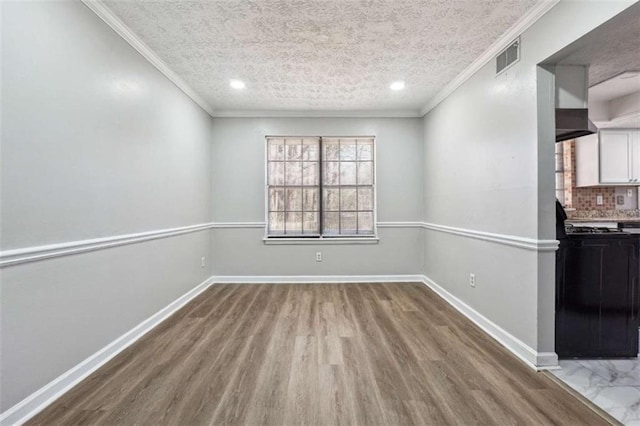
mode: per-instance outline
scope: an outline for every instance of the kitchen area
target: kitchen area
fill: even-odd
[[[624,424],[640,424],[640,365],[639,354],[640,298],[640,212],[638,208],[639,187],[625,182],[615,183],[608,181],[581,187],[580,170],[589,169],[591,165],[583,161],[584,151],[600,153],[599,165],[600,177],[607,170],[602,157],[606,155],[611,140],[622,145],[626,137],[627,145],[636,149],[631,153],[640,158],[640,129],[618,130],[602,128],[595,134],[557,143],[557,156],[564,164],[564,198],[558,198],[567,217],[564,223],[565,235],[559,235],[560,246],[556,254],[556,351],[561,369],[553,372],[558,377]]]
[[[557,54],[553,59],[556,83],[556,130],[555,163],[556,236],[560,243],[556,256],[556,286],[555,341],[560,368],[552,374],[624,425],[640,425],[640,330],[640,25],[640,3],[624,13],[599,27]]]

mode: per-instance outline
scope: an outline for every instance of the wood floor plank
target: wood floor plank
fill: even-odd
[[[254,385],[253,395],[246,407],[246,425],[272,425],[283,424],[286,406],[286,395],[289,383],[290,372],[292,363],[299,313],[301,307],[303,289],[299,286],[287,286],[289,291],[282,305],[275,328],[264,356],[268,363],[260,370]]]
[[[251,338],[247,345],[247,351],[239,362],[242,367],[234,369],[234,375],[226,385],[225,392],[217,407],[210,424],[243,424],[245,420],[246,406],[253,395],[252,386],[256,382],[260,371],[268,360],[263,356],[267,349],[282,306],[277,302],[286,296],[287,288],[279,287],[270,292],[269,296],[264,298],[265,305],[262,311],[254,313],[254,327],[252,331]]]
[[[421,283],[381,284],[214,285],[29,421],[30,425],[443,425],[497,424],[502,425],[533,425],[548,424],[591,425],[609,424],[606,420],[544,375],[534,372]]]

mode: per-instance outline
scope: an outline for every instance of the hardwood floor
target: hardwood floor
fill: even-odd
[[[28,424],[182,425],[219,424],[270,425],[314,424],[379,425],[565,424],[576,425],[596,425],[608,422],[544,375],[531,370],[422,284],[379,284],[265,285],[215,285],[32,419]]]

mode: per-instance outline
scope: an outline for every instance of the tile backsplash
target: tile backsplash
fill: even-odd
[[[568,209],[569,218],[640,218],[640,206],[638,200],[640,193],[637,186],[622,187],[618,186],[576,187],[576,174],[575,141],[571,140],[563,142],[563,175],[565,200],[565,205]],[[602,204],[597,202],[600,195],[602,199]]]
[[[615,187],[575,187],[573,190],[573,194],[572,207],[578,210],[612,210],[616,209]],[[602,205],[597,205],[597,197],[602,195]]]

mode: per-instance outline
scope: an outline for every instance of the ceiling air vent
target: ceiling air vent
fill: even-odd
[[[499,74],[508,68],[518,60],[520,56],[520,40],[516,39],[512,44],[499,54],[496,58],[496,74]]]

